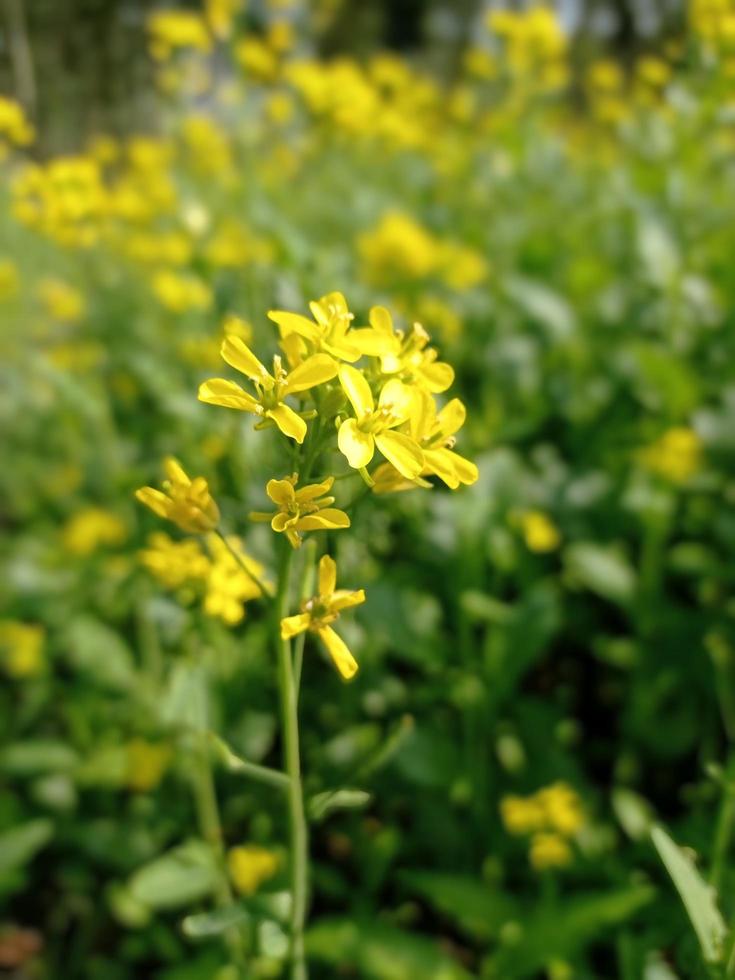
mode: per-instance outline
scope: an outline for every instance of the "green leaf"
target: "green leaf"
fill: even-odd
[[[650,832],[654,819],[654,811],[650,804],[642,797],[633,791],[625,787],[618,787],[613,790],[611,799],[613,810],[621,826],[627,835],[633,840],[641,840]]]
[[[52,837],[54,828],[51,819],[39,818],[15,827],[0,834],[0,874],[5,874],[28,863],[40,849],[44,847]]]
[[[214,862],[211,850],[203,841],[191,840],[159,857],[136,871],[129,881],[129,892],[134,899],[153,909],[171,909],[188,905],[212,894],[218,883],[220,874]]]
[[[649,885],[600,894],[580,895],[550,909],[543,910],[518,920],[515,942],[504,947],[491,959],[495,975],[506,980],[536,976],[552,959],[570,959],[588,943],[602,935],[610,940],[610,930],[625,922],[653,899],[655,892]]]
[[[101,687],[116,691],[128,691],[135,685],[136,674],[133,656],[129,648],[118,633],[100,621],[90,616],[82,616],[73,620],[66,634],[66,644],[71,662],[75,668]]]
[[[326,791],[313,796],[307,805],[310,818],[315,821],[319,821],[336,809],[352,809],[364,807],[371,801],[372,797],[370,793],[359,789],[344,788],[333,791]]]
[[[236,905],[231,907],[218,909],[210,912],[191,915],[183,919],[181,926],[184,935],[193,939],[203,939],[221,935],[233,927],[241,924],[250,919],[250,913],[246,908],[240,905]]]
[[[704,959],[709,963],[717,963],[721,961],[727,930],[724,920],[716,904],[716,894],[703,879],[691,859],[668,835],[660,826],[654,826],[651,832],[652,840],[680,896],[699,941]]]
[[[564,555],[565,578],[572,587],[584,587],[606,599],[622,604],[631,600],[636,587],[636,575],[633,568],[625,557],[613,547],[604,546],[591,542],[577,542],[567,548]]]
[[[52,772],[68,772],[77,766],[79,758],[75,750],[63,742],[48,740],[29,740],[8,745],[0,753],[0,769],[15,776],[32,776]]]
[[[176,663],[171,672],[167,689],[164,694],[159,707],[161,719],[165,724],[202,732],[208,728],[208,677],[204,664],[182,660]]]
[[[352,969],[356,975],[371,980],[466,980],[471,977],[465,970],[442,950],[438,942],[428,937],[404,932],[395,927],[347,918],[323,919],[307,931],[306,946],[308,955],[342,970]]]
[[[519,916],[518,904],[506,895],[494,890],[478,879],[467,876],[419,870],[400,872],[399,879],[404,885],[421,896],[429,905],[446,916],[472,937],[484,940],[494,937],[505,922]]]

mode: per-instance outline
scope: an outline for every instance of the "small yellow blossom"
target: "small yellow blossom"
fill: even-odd
[[[167,478],[162,485],[162,491],[149,487],[140,488],[136,492],[136,498],[160,517],[171,521],[185,532],[196,534],[208,532],[216,528],[219,522],[219,510],[209,491],[206,479],[200,476],[190,479],[176,459],[169,457],[163,462]]]
[[[237,536],[230,536],[224,541],[214,534],[207,537],[207,545],[212,561],[206,581],[206,593],[204,601],[204,609],[207,614],[220,619],[228,625],[236,625],[245,617],[245,602],[261,597],[263,593],[257,582],[263,582],[264,588],[270,588],[269,584],[263,581],[264,570],[262,565],[245,552]]]
[[[390,311],[377,305],[370,310],[369,318],[372,329],[357,331],[362,352],[379,358],[382,375],[397,378],[407,384],[412,384],[433,393],[441,393],[448,389],[454,381],[454,371],[449,364],[439,361],[436,349],[429,347],[430,336],[420,324],[415,322],[407,333],[395,329]]]
[[[333,378],[337,373],[337,363],[327,354],[316,354],[304,361],[290,372],[284,370],[280,356],[274,356],[272,376],[239,337],[229,334],[223,343],[221,353],[224,360],[251,380],[256,388],[257,397],[250,395],[234,382],[224,379],[211,379],[200,385],[198,397],[203,402],[256,414],[264,420],[271,420],[283,434],[302,444],[308,428],[306,422],[284,400],[287,396],[301,393]]]
[[[62,530],[62,539],[63,547],[72,554],[84,557],[90,555],[101,547],[117,546],[127,538],[127,531],[124,522],[115,514],[105,509],[97,507],[88,507],[77,512],[69,519]]]
[[[56,320],[65,323],[74,323],[80,320],[85,314],[86,304],[82,293],[62,280],[54,278],[45,278],[38,284],[38,295],[47,313]]]
[[[508,795],[501,800],[500,807],[501,817],[508,832],[514,835],[524,836],[542,829],[545,825],[545,815],[544,810],[535,796],[529,798],[513,795]]]
[[[548,515],[541,511],[533,509],[521,513],[518,518],[521,530],[525,543],[529,550],[538,553],[547,553],[556,550],[561,542],[560,532]]]
[[[350,331],[353,315],[349,310],[344,296],[338,292],[333,292],[309,304],[314,321],[294,312],[270,310],[267,316],[278,325],[282,336],[285,338],[294,333],[305,341],[309,353],[323,352],[337,359],[352,362],[356,361],[364,352],[358,341],[363,331]]]
[[[45,631],[42,626],[14,620],[2,620],[0,624],[0,663],[8,676],[18,679],[34,677],[43,672],[44,662]]]
[[[573,851],[565,839],[556,833],[543,832],[534,835],[531,840],[529,855],[530,863],[535,870],[541,871],[568,866],[573,860]]]
[[[421,449],[411,437],[394,429],[408,421],[415,409],[414,391],[397,379],[390,380],[382,387],[376,407],[370,386],[362,373],[350,365],[344,363],[339,370],[340,383],[355,412],[355,417],[344,420],[338,431],[338,447],[353,468],[363,470],[372,460],[376,447],[395,468],[407,479],[416,479],[424,467],[424,458]]]
[[[267,513],[251,512],[250,519],[258,521],[270,521],[272,529],[277,532],[284,532],[293,548],[300,547],[303,533],[307,531],[344,529],[350,527],[350,519],[344,512],[331,506],[335,498],[331,496],[325,496],[332,487],[335,478],[330,477],[318,484],[308,484],[296,490],[298,476],[294,473],[291,477],[279,480],[273,479],[267,482],[266,491],[271,500],[278,506],[278,511],[273,515]]]
[[[665,432],[657,441],[642,451],[641,457],[643,463],[648,469],[675,484],[685,484],[702,466],[702,445],[699,436],[693,429],[685,427],[674,427]]]
[[[211,566],[210,559],[203,551],[199,541],[192,539],[175,541],[163,532],[157,532],[149,536],[146,549],[140,551],[140,562],[167,588],[178,589],[190,580],[207,579]]]
[[[324,555],[319,562],[318,577],[318,594],[302,604],[301,613],[281,619],[281,637],[287,640],[307,630],[316,633],[326,648],[342,678],[349,681],[358,670],[358,665],[346,644],[332,628],[330,624],[338,618],[341,611],[365,602],[365,590],[336,590],[337,565],[330,556]]]
[[[28,120],[22,107],[18,102],[4,96],[0,96],[0,148],[6,142],[13,146],[24,147],[32,143],[35,137],[35,129]]]
[[[171,760],[173,753],[170,745],[163,743],[152,743],[140,738],[135,738],[126,745],[127,764],[126,773],[126,784],[132,790],[139,792],[147,792],[156,787],[160,782]]]
[[[204,0],[205,17],[213,35],[220,40],[226,40],[232,34],[234,22],[238,13],[244,5],[243,0]]]
[[[273,877],[278,870],[280,861],[275,853],[257,845],[243,845],[232,848],[228,853],[227,861],[230,878],[239,893],[248,896],[254,894],[264,882]]]
[[[277,54],[265,41],[254,35],[248,35],[236,43],[234,51],[235,57],[239,65],[247,75],[262,81],[272,81],[278,73],[279,61]]]
[[[567,784],[563,782],[557,782],[538,791],[536,798],[544,812],[546,825],[564,836],[574,836],[585,822],[585,818],[581,800],[576,792]]]
[[[206,311],[212,306],[213,300],[211,289],[203,280],[192,274],[175,272],[170,270],[162,270],[155,275],[152,281],[152,288],[155,296],[164,307],[174,313],[182,314],[192,311]]]
[[[160,10],[150,15],[147,22],[147,28],[150,40],[149,49],[153,58],[159,61],[166,61],[175,53],[180,50],[190,49],[205,53],[211,49],[212,41],[204,19],[196,13],[180,10]]]

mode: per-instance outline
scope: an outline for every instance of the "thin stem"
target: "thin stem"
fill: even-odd
[[[233,894],[226,873],[223,837],[220,816],[206,735],[202,734],[194,750],[193,789],[200,831],[213,850],[219,871],[215,896],[217,904],[220,908],[230,908],[235,904]],[[245,968],[245,953],[242,936],[237,926],[232,926],[224,935],[236,966]]]
[[[315,573],[316,542],[312,539],[304,546],[304,558],[299,595],[300,603],[304,603],[312,595],[314,587]],[[304,647],[306,638],[306,630],[295,637],[293,658],[294,668],[294,679],[297,697],[300,689]]]
[[[288,542],[283,541],[278,580],[278,590],[274,607],[273,627],[278,659],[278,674],[281,703],[283,737],[284,767],[290,781],[288,794],[290,829],[291,871],[291,929],[290,944],[291,980],[306,980],[307,976],[304,948],[304,926],[307,898],[308,848],[307,828],[305,819],[300,764],[297,692],[295,683],[290,642],[281,638],[280,620],[289,614],[289,587],[293,551]]]
[[[722,799],[716,827],[711,870],[709,879],[712,886],[716,891],[719,887],[732,837],[733,825],[735,821],[735,753],[732,753],[722,776],[723,782]]]
[[[235,550],[221,530],[218,528],[214,531],[220,539],[225,545],[230,554],[237,562],[242,569],[259,589],[264,596],[273,597],[273,589],[269,584],[262,581],[247,565],[240,554]]]

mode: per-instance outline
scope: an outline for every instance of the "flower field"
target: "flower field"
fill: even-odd
[[[451,71],[387,50],[356,56],[318,54],[334,3],[211,1],[152,10],[145,26],[158,125],[115,137],[101,130],[68,153],[39,153],[37,128],[18,100],[0,96],[0,521],[0,976],[20,980],[233,980],[253,978],[404,980],[680,980],[735,977],[735,4],[730,0],[690,0],[683,30],[626,59],[575,40],[549,6],[483,13]]]

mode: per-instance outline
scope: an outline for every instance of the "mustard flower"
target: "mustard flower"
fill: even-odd
[[[171,521],[183,531],[194,534],[203,533],[213,530],[219,523],[219,510],[209,491],[208,484],[204,477],[189,478],[176,459],[169,457],[163,462],[167,478],[162,485],[162,491],[147,486],[136,490],[136,498],[160,517]]]
[[[264,567],[245,552],[237,536],[230,536],[224,541],[216,535],[212,534],[207,537],[207,544],[212,560],[206,582],[206,593],[204,601],[204,610],[209,615],[221,619],[227,625],[236,625],[245,617],[245,602],[260,597],[263,593],[257,582],[262,582],[265,589],[270,588],[270,584],[263,581]]]
[[[529,550],[536,553],[548,553],[557,549],[561,542],[561,535],[558,529],[548,515],[539,510],[531,509],[520,514],[518,519],[525,543]]]
[[[190,539],[175,541],[162,531],[149,536],[147,541],[148,547],[140,551],[139,556],[142,564],[167,588],[178,589],[191,580],[204,579],[208,576],[211,565],[209,558],[203,551],[198,540]]]
[[[573,851],[565,839],[556,833],[543,832],[534,835],[531,840],[529,855],[530,863],[535,870],[541,871],[568,866],[573,860]]]
[[[362,469],[372,460],[376,446],[397,471],[410,480],[419,476],[424,466],[424,458],[421,449],[411,437],[394,430],[408,420],[415,409],[414,390],[396,379],[389,380],[381,389],[377,408],[369,385],[363,374],[350,365],[342,365],[339,370],[340,383],[355,412],[355,417],[346,419],[338,429],[338,447],[353,468]]]
[[[419,323],[414,323],[408,333],[395,329],[390,312],[383,307],[377,306],[371,309],[369,317],[372,331],[360,331],[363,353],[379,357],[382,374],[400,379],[408,384],[414,384],[432,393],[440,393],[447,390],[454,381],[454,370],[448,363],[437,360],[438,354],[434,348],[428,347],[430,336]]]
[[[127,531],[124,523],[116,514],[103,508],[95,507],[87,507],[76,512],[66,523],[62,532],[63,547],[72,554],[84,557],[92,554],[101,547],[120,545],[126,539]]]
[[[279,865],[278,856],[268,849],[255,845],[243,845],[232,848],[228,853],[227,861],[230,878],[239,893],[248,896],[254,894],[263,882],[269,879],[277,872]]]
[[[340,360],[354,362],[361,356],[362,350],[349,334],[353,317],[341,292],[332,292],[315,301],[309,303],[314,321],[300,314],[287,311],[274,310],[268,311],[268,317],[279,326],[283,338],[293,333],[304,339],[312,352],[322,351]]]
[[[320,559],[318,573],[318,594],[304,603],[300,614],[281,619],[281,637],[287,640],[307,630],[316,633],[326,648],[342,678],[349,681],[358,670],[358,665],[346,644],[332,628],[330,624],[335,621],[343,610],[365,602],[365,594],[363,589],[354,591],[336,590],[336,564],[330,556],[326,555]]]
[[[302,444],[307,430],[306,421],[283,401],[287,396],[300,393],[334,378],[338,370],[336,362],[327,354],[316,354],[308,358],[290,372],[286,372],[278,355],[274,356],[273,374],[271,375],[240,338],[229,335],[222,344],[221,355],[227,363],[248,377],[255,385],[257,397],[250,395],[234,382],[224,379],[211,379],[200,385],[198,398],[203,402],[252,413],[273,421],[283,434]]]
[[[437,475],[450,489],[457,489],[460,484],[471,485],[477,481],[479,473],[475,464],[453,451],[455,440],[455,434],[464,424],[466,417],[466,408],[459,398],[451,399],[438,413],[433,397],[424,391],[418,391],[416,396],[417,408],[409,419],[409,433],[422,450],[425,464],[421,475]]]
[[[45,660],[44,654],[45,640],[45,632],[42,626],[14,620],[2,620],[0,624],[0,663],[8,675],[17,679],[23,679],[36,676],[43,672]]]
[[[292,547],[300,548],[303,532],[318,530],[332,530],[348,528],[351,524],[347,514],[331,506],[335,498],[331,496],[325,496],[332,487],[335,478],[330,477],[318,484],[310,484],[296,490],[298,476],[294,473],[291,477],[279,480],[273,479],[267,482],[266,491],[271,500],[279,507],[275,514],[252,512],[250,518],[257,521],[270,521],[272,529],[279,533],[285,533]]]
[[[514,835],[523,836],[543,829],[546,823],[546,815],[542,806],[536,796],[524,797],[513,795],[504,796],[500,803],[500,812],[503,823],[507,831]]]
[[[677,426],[668,430],[655,442],[642,451],[642,461],[647,468],[675,484],[685,484],[702,466],[702,443],[696,431],[684,426]]]

